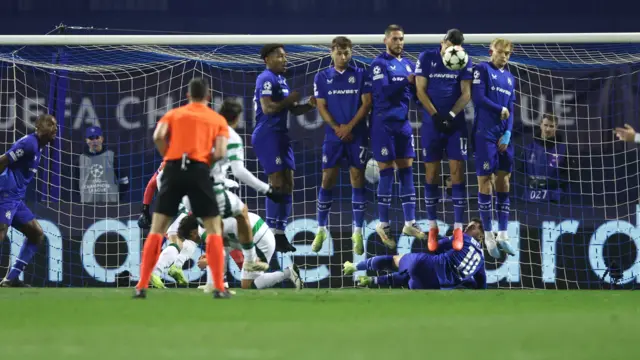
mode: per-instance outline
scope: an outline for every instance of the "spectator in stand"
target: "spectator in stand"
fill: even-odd
[[[84,153],[79,156],[79,188],[82,203],[116,203],[120,200],[120,195],[124,195],[128,189],[129,185],[129,180],[127,176],[119,177],[118,172],[119,168],[117,158],[114,152],[104,145],[104,139],[102,129],[97,126],[92,126],[86,129],[86,135],[85,135],[87,146]]]

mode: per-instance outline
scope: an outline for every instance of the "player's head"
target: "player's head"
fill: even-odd
[[[352,55],[352,44],[351,40],[346,37],[342,36],[338,36],[332,40],[331,54],[335,67],[339,69],[343,69],[346,68],[351,59]]]
[[[219,111],[220,115],[221,115],[226,119],[229,126],[235,129],[239,122],[240,118],[240,114],[242,113],[243,109],[242,105],[236,101],[228,98],[224,100],[224,101]]]
[[[544,139],[554,138],[556,135],[558,121],[556,116],[550,113],[545,113],[542,118],[540,124],[541,138]]]
[[[261,57],[265,63],[268,69],[276,73],[284,73],[286,69],[286,53],[284,49],[284,44],[267,44],[263,46],[260,52]]]
[[[451,46],[460,46],[464,43],[464,38],[463,33],[458,29],[455,28],[448,30],[445,36],[441,42],[441,53],[444,53],[444,50]]]
[[[193,215],[188,215],[182,219],[179,225],[178,230],[178,236],[186,240],[198,241],[198,224],[197,217]]]
[[[40,114],[36,120],[35,125],[36,134],[41,143],[46,144],[51,143],[55,139],[57,132],[57,121],[53,115],[45,114]]]
[[[208,102],[210,99],[210,91],[208,83],[205,79],[201,78],[193,78],[189,83],[188,93],[187,96],[191,102]]]
[[[507,65],[508,62],[513,50],[513,43],[509,40],[502,38],[495,38],[491,43],[489,52],[491,56],[491,61],[496,67],[501,68]]]
[[[477,218],[472,218],[465,229],[465,233],[479,241],[483,241],[484,237],[484,230],[481,219]]]
[[[385,34],[384,43],[386,46],[387,52],[392,55],[398,57],[402,54],[404,46],[404,31],[402,27],[398,25],[393,24],[386,27]]]

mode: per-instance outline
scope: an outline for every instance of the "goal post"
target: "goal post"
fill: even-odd
[[[335,35],[0,35],[0,129],[0,149],[4,153],[14,141],[32,131],[36,115],[47,112],[56,116],[60,125],[58,140],[44,153],[35,183],[30,187],[26,202],[40,220],[48,241],[25,272],[25,280],[36,286],[128,286],[137,280],[144,232],[136,225],[146,184],[161,161],[150,137],[157,121],[168,110],[184,104],[187,84],[195,76],[208,78],[213,90],[212,106],[218,107],[223,99],[234,98],[245,106],[238,132],[246,143],[246,168],[266,180],[251,145],[255,114],[253,96],[256,77],[265,68],[259,53],[261,44],[284,43],[289,62],[286,78],[291,88],[311,97],[315,74],[331,65],[330,44]],[[516,256],[496,261],[486,256],[490,287],[549,289],[598,288],[615,286],[631,287],[640,281],[640,207],[640,161],[637,148],[615,140],[612,129],[627,122],[640,129],[640,74],[640,33],[465,34],[465,48],[474,63],[489,60],[488,45],[496,36],[514,41],[515,48],[509,67],[517,81],[513,140],[516,156],[511,188],[510,239],[519,251]],[[341,263],[388,253],[374,233],[377,222],[376,185],[368,183],[365,234],[366,255],[354,255],[351,244],[351,190],[347,171],[343,171],[337,182],[329,222],[330,239],[318,255],[310,250],[316,227],[316,199],[321,180],[321,149],[324,132],[323,121],[316,112],[288,118],[296,162],[293,212],[285,233],[298,252],[274,255],[273,269],[297,263],[309,288],[337,288],[354,286],[354,277],[342,276]],[[546,112],[558,118],[555,146],[541,141],[542,155],[562,174],[562,187],[552,194],[531,186],[528,164],[533,162],[527,149],[540,140],[540,121]],[[416,141],[415,175],[418,223],[425,228],[424,171],[420,140],[421,109],[413,103],[409,114]],[[354,66],[366,68],[384,49],[383,34],[352,34]],[[88,149],[87,128],[99,125],[111,166],[81,165],[80,156],[93,156]],[[405,34],[405,56],[415,61],[421,52],[439,45],[443,34]],[[453,210],[447,188],[448,165],[443,161],[439,212],[441,234],[446,234],[453,222]],[[25,239],[13,228],[0,248],[0,276],[13,260]],[[468,199],[467,218],[477,216],[477,184],[472,150],[465,171]],[[239,193],[251,211],[265,217],[264,198],[242,185]],[[204,274],[194,264],[201,253],[198,249],[184,270],[194,286],[204,282]],[[105,189],[116,196],[97,202],[85,202],[82,192],[88,189]],[[426,245],[403,236],[398,238],[398,253],[424,250]],[[403,221],[400,203],[392,205],[390,216],[394,227]],[[235,284],[240,277],[237,266],[230,261],[228,279]],[[473,105],[464,110],[469,129],[473,121]]]

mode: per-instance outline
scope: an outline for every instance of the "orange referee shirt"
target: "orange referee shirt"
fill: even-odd
[[[225,118],[206,105],[201,103],[191,103],[184,106],[171,110],[164,115],[159,122],[167,124],[169,136],[168,143],[168,147],[164,157],[164,161],[181,159],[185,152],[189,159],[209,164],[211,155],[211,151],[214,146],[216,137],[221,136],[229,137],[228,126]]]

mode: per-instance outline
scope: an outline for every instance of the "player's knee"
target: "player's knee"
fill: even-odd
[[[350,168],[350,178],[352,186],[352,187],[357,188],[362,188],[364,185],[364,171],[363,169],[355,168]]]
[[[495,184],[497,193],[498,192],[509,192],[510,184],[510,173],[502,172],[498,172],[496,176]]]
[[[412,158],[409,158],[405,159],[397,159],[395,162],[396,165],[398,169],[406,168],[411,167],[413,163],[413,159]]]
[[[45,238],[44,233],[38,222],[34,219],[26,225],[22,231],[28,240],[32,243],[38,244],[42,244]]]
[[[380,171],[385,170],[385,169],[394,167],[394,162],[392,161],[387,162],[377,161],[377,164]]]
[[[0,242],[4,240],[8,231],[8,225],[6,224],[0,224]]]
[[[464,165],[463,167],[464,161],[452,160],[449,162],[450,166],[450,170],[452,182],[455,184],[460,184],[464,182],[464,170],[463,172]]]
[[[337,172],[336,169],[326,169],[323,171],[322,178],[322,188],[325,189],[332,189],[335,185],[337,176]]]
[[[425,181],[429,184],[436,184],[440,174],[440,162],[428,162],[430,163],[425,163]]]
[[[491,194],[492,192],[492,185],[491,178],[488,176],[479,176],[478,179],[478,188],[480,193],[487,194]]]
[[[269,174],[268,177],[269,184],[270,184],[275,188],[282,188],[284,184],[284,177],[282,172],[274,172],[276,173]]]

